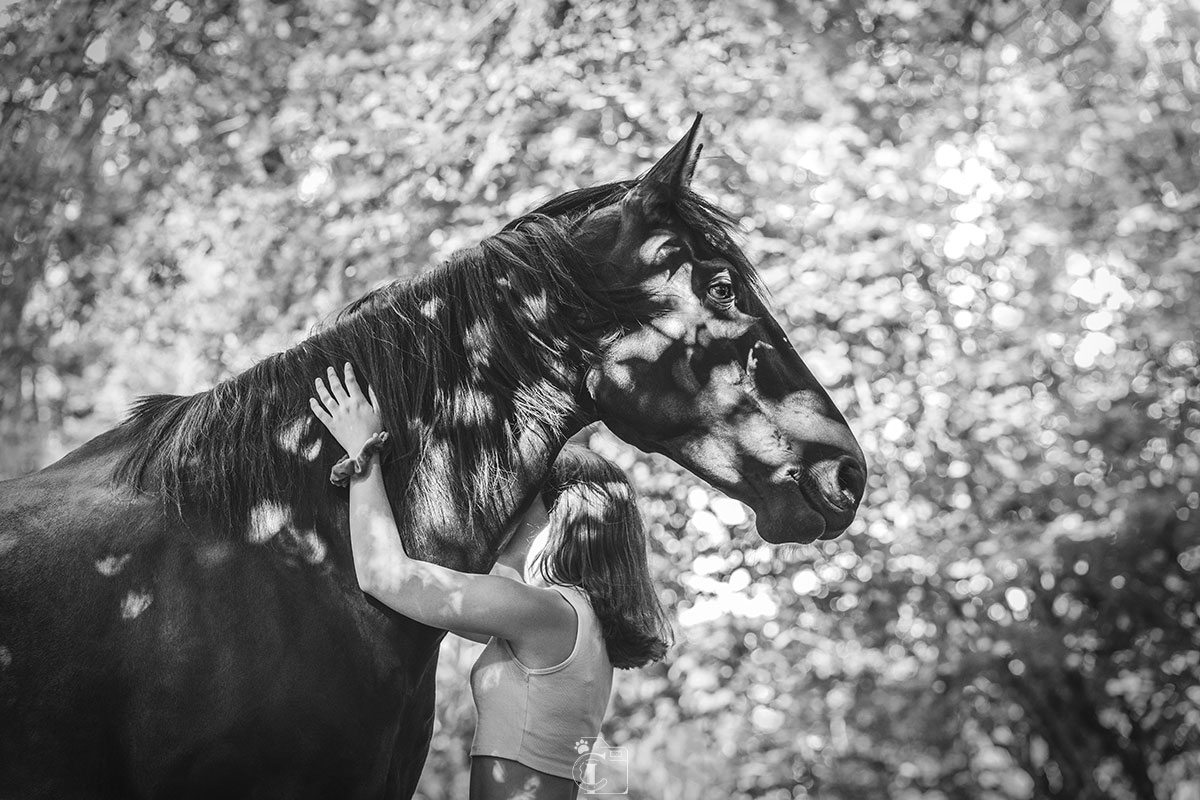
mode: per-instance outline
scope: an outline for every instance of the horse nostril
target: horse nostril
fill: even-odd
[[[816,490],[815,494],[825,505],[825,511],[838,517],[852,516],[861,500],[865,487],[865,473],[860,463],[853,456],[843,455],[838,457],[819,462],[807,470],[798,471],[794,476],[801,486]],[[810,500],[814,499],[814,495],[810,495]]]
[[[849,456],[843,456],[839,458],[836,476],[837,485],[843,494],[847,506],[852,507],[859,503],[865,490],[865,473],[860,464],[853,458]]]

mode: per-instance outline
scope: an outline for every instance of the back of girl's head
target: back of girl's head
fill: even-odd
[[[650,576],[646,550],[647,542],[643,522],[637,507],[635,492],[621,469],[608,460],[583,447],[569,444],[555,461],[542,494],[549,513],[551,538],[540,567],[548,582],[579,586],[587,593],[601,625],[610,661],[618,668],[632,668],[663,658],[670,639],[670,629]]]

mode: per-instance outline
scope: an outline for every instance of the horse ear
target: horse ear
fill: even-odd
[[[688,132],[653,166],[641,177],[623,202],[626,208],[636,207],[642,216],[655,220],[664,218],[677,197],[690,185],[702,147],[697,139],[702,115],[697,114]]]
[[[699,129],[702,118],[702,114],[697,114],[689,130],[640,180],[639,184],[657,184],[665,188],[672,194],[682,191],[690,185],[702,147],[698,140]]]

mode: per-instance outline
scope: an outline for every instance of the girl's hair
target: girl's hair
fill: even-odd
[[[538,567],[543,577],[552,584],[578,586],[586,592],[601,626],[609,659],[616,668],[633,668],[663,658],[672,636],[664,610],[651,581],[647,557],[647,541],[634,490],[622,470],[610,461],[579,445],[566,445],[554,463],[541,494],[549,512],[550,538]]]

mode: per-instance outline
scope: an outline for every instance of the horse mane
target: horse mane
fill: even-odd
[[[629,182],[569,192],[512,222],[498,233],[452,255],[444,264],[410,281],[395,281],[365,294],[295,347],[264,359],[246,371],[192,396],[154,395],[139,400],[122,426],[126,445],[112,473],[116,484],[156,494],[186,518],[185,509],[232,531],[249,525],[255,505],[265,501],[285,503],[321,489],[341,449],[310,412],[314,378],[351,361],[363,385],[374,387],[385,426],[395,437],[389,459],[389,493],[408,521],[446,518],[447,508],[462,516],[465,536],[489,540],[505,528],[512,505],[505,492],[519,464],[518,436],[570,423],[573,389],[561,365],[594,362],[612,337],[653,313],[651,300],[635,287],[616,285],[601,265],[591,264],[572,242],[573,225],[592,209],[611,203],[631,187]],[[731,219],[693,194],[680,203],[680,218],[725,252],[749,288],[757,292],[755,275],[730,237]]]

